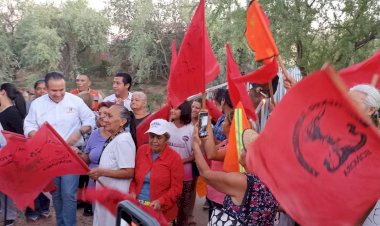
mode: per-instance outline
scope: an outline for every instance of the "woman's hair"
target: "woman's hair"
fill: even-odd
[[[78,95],[91,110],[92,108],[93,99],[93,95],[86,91],[83,91],[78,94]]]
[[[226,118],[229,122],[230,125],[232,121],[234,116],[234,111],[231,111],[230,113],[226,115]]]
[[[186,100],[177,108],[180,110],[181,110],[180,119],[181,122],[186,125],[190,123],[191,123],[191,106],[190,102]]]
[[[8,97],[8,98],[12,100],[15,106],[18,110],[22,118],[24,119],[27,113],[26,109],[26,105],[25,100],[22,94],[13,84],[9,83],[4,83],[0,86],[0,90],[4,90],[6,93]]]
[[[129,125],[129,132],[130,132],[136,147],[137,142],[136,135],[136,130],[135,117],[133,113],[124,107],[126,106],[119,104],[114,105],[117,106],[120,110],[120,116],[122,119],[126,119],[127,121],[123,126],[124,129],[128,127]]]
[[[102,107],[110,108],[112,105],[115,105],[115,102],[107,101],[105,102],[101,102],[98,107],[100,109]]]
[[[197,98],[193,100],[192,103],[195,102],[201,103],[202,105],[202,98]]]
[[[233,105],[231,100],[229,94],[228,90],[224,88],[221,88],[217,90],[215,94],[215,100],[220,106],[223,99],[227,105],[231,108],[233,108]]]
[[[42,80],[37,80],[34,84],[34,89],[37,89],[37,86],[40,84],[44,83],[45,85],[45,80],[40,79]]]

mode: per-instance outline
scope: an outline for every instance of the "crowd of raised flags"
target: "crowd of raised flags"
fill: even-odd
[[[348,67],[337,72],[332,66],[327,66],[303,79],[299,70],[294,68],[288,70],[282,67],[281,57],[271,33],[268,20],[258,1],[253,0],[248,8],[246,38],[249,45],[255,53],[256,61],[262,62],[263,66],[253,72],[242,75],[233,57],[230,45],[226,42],[226,77],[229,94],[235,109],[234,122],[231,126],[230,134],[224,165],[225,172],[244,172],[239,163],[239,155],[242,144],[241,138],[243,130],[256,125],[255,129],[261,132],[258,138],[248,149],[248,171],[254,172],[268,187],[278,201],[282,209],[287,213],[300,225],[354,225],[362,222],[380,197],[380,175],[377,170],[380,163],[379,140],[380,136],[376,127],[357,110],[346,94],[349,88],[358,84],[371,84],[380,89],[380,83],[376,79],[380,72],[380,50],[366,61]],[[4,132],[8,144],[0,151],[0,191],[12,198],[19,209],[23,209],[29,205],[55,176],[69,174],[85,174],[89,169],[54,130],[50,125],[46,124],[38,131],[37,135],[30,139]],[[205,19],[205,1],[201,0],[186,33],[178,53],[174,41],[172,47],[172,57],[166,104],[142,121],[137,128],[137,147],[149,141],[146,133],[152,120],[160,118],[169,120],[169,110],[177,107],[192,95],[206,94],[206,86],[216,78],[220,71],[220,67],[213,53],[208,37]],[[130,196],[105,190],[101,192],[89,191],[87,198],[91,201],[98,201],[114,212],[117,203]],[[269,84],[269,99],[254,107],[246,87],[249,83],[262,84]],[[288,91],[284,86],[284,82],[290,75],[297,84]],[[57,159],[53,152],[46,152],[54,148],[64,152],[62,159]],[[205,101],[203,105],[212,114],[215,107],[211,101]],[[142,207],[162,223],[162,216],[155,215],[154,211]],[[275,76],[279,77],[278,87],[273,87],[271,82]],[[364,143],[359,146],[356,142],[358,136],[365,137]],[[37,161],[34,157],[37,152],[44,153]],[[198,192],[204,191],[202,183],[198,182]],[[331,170],[331,164],[340,165]],[[271,110],[270,102],[275,103]]]

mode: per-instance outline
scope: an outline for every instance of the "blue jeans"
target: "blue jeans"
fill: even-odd
[[[40,193],[38,197],[34,200],[35,210],[34,210],[30,208],[26,208],[25,215],[27,217],[31,217],[35,216],[36,217],[40,217],[42,213],[47,212],[49,212],[50,203],[50,199],[47,197],[42,193]]]
[[[76,194],[78,186],[79,180],[79,175],[66,175],[64,176],[54,178],[54,182],[56,186],[57,190],[52,194],[53,198],[53,204],[56,212],[56,216],[57,226],[76,226],[76,209],[77,211],[76,204],[77,206],[76,199]]]

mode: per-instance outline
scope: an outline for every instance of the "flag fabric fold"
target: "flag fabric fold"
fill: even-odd
[[[266,84],[272,81],[275,76],[277,75],[279,68],[277,61],[277,60],[276,56],[275,58],[266,64],[265,64],[258,69],[242,76],[237,77],[233,79],[236,83],[246,82],[258,84]]]
[[[247,42],[249,46],[255,53],[256,61],[264,61],[278,55],[279,53],[278,49],[273,38],[269,25],[269,21],[263,10],[261,6],[257,0],[252,0],[249,6],[247,11],[246,24],[246,30],[245,34]]]
[[[230,130],[228,138],[227,151],[224,160],[223,165],[224,171],[229,172],[245,172],[244,168],[239,164],[240,153],[243,147],[242,139],[242,135],[244,130],[250,128],[250,124],[246,115],[244,109],[240,101],[234,110],[234,115],[233,119],[231,123]]]
[[[248,149],[247,157],[248,169],[256,173],[267,185],[286,212],[297,222],[301,225],[356,225],[368,212],[378,200],[380,193],[380,175],[377,168],[380,164],[380,138],[379,133],[369,120],[358,111],[347,95],[347,91],[339,77],[332,73],[333,69],[329,67],[308,76],[291,89],[273,111],[263,131],[254,143]]]
[[[227,80],[230,98],[234,106],[237,106],[240,101],[243,105],[248,117],[255,121],[257,120],[255,109],[250,98],[245,85],[243,82],[236,82],[235,79],[238,78],[242,77],[238,66],[234,60],[229,44],[227,42],[226,46],[227,58]]]
[[[83,197],[80,197],[81,200],[91,202],[97,202],[103,206],[115,216],[116,216],[117,212],[117,206],[119,202],[127,200],[135,205],[146,213],[152,217],[157,220],[160,225],[169,225],[165,218],[162,212],[155,210],[148,206],[143,205],[140,203],[129,194],[126,194],[114,189],[105,187],[97,189],[89,189],[85,190]]]
[[[32,138],[28,139],[24,138],[18,134],[5,131],[3,133],[7,140],[7,144],[0,152],[0,190],[13,199],[17,207],[21,210],[28,206],[49,183],[56,176],[60,176],[68,174],[86,174],[89,170],[88,166],[74,153],[70,147],[48,123],[45,123]]]
[[[182,43],[174,66],[170,74],[168,85],[168,96],[170,104],[175,108],[177,107],[190,96],[200,93],[204,93],[205,91],[206,84],[214,80],[220,71],[219,65],[214,55],[209,41],[205,24],[205,4],[204,0],[201,0],[197,8],[190,24],[186,32]]]
[[[350,87],[354,86],[358,84],[371,84],[372,78],[376,75],[380,76],[380,50],[370,58],[364,61],[357,64],[352,65],[346,68],[339,71],[339,74],[348,87]],[[380,89],[380,81],[378,81],[376,85],[376,89]]]

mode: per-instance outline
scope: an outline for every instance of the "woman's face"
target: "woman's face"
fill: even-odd
[[[167,143],[168,138],[164,135],[158,135],[153,133],[149,133],[149,144],[153,152],[157,153],[161,153],[164,149]]]
[[[175,120],[179,120],[181,115],[181,110],[177,108],[178,109],[174,109],[172,108],[170,112],[170,117],[171,121]]]
[[[104,106],[100,108],[99,108],[98,112],[97,123],[99,127],[103,127],[105,126],[104,117],[106,116],[105,114],[108,108]]]
[[[197,119],[200,111],[201,109],[201,103],[197,102],[198,101],[193,101],[192,105],[191,106],[192,111],[191,114],[192,119]]]
[[[121,108],[113,106],[109,107],[111,108],[105,110],[104,125],[104,129],[112,134],[116,133],[117,132],[121,130],[127,121],[126,119],[120,117],[120,110]]]
[[[227,117],[226,117],[224,121],[222,123],[222,133],[227,136],[228,136],[230,129],[231,123]]]
[[[134,110],[139,110],[145,108],[145,103],[140,95],[133,94],[131,101],[131,109]]]

